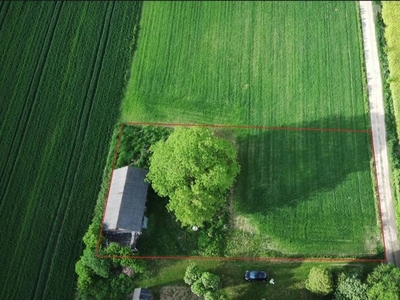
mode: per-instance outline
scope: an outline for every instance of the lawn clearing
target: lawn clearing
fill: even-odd
[[[322,299],[311,293],[305,289],[305,281],[311,268],[315,266],[323,266],[329,268],[334,272],[361,267],[364,274],[370,272],[376,265],[376,263],[362,263],[364,264],[352,263],[347,264],[341,263],[313,263],[309,262],[305,263],[301,262],[291,263],[269,262],[233,261],[206,261],[196,260],[195,262],[201,270],[208,271],[221,276],[222,293],[229,299],[316,299]],[[184,272],[190,261],[186,260],[179,261],[175,260],[151,260],[148,265],[148,270],[137,281],[137,286],[145,286],[151,288],[157,297],[165,286],[186,286],[183,280]],[[274,280],[275,284],[261,283],[257,282],[253,283],[245,282],[244,277],[244,272],[250,269],[263,270],[267,270]]]
[[[231,140],[238,148],[238,160],[241,167],[241,171],[231,192],[228,207],[230,221],[224,221],[222,237],[213,248],[207,250],[207,239],[217,239],[207,228],[194,232],[189,229],[180,228],[173,215],[165,207],[167,200],[159,197],[150,190],[146,214],[149,218],[148,228],[139,239],[138,247],[141,256],[173,256],[256,257],[342,257],[373,258],[382,256],[382,241],[377,204],[373,189],[371,166],[372,149],[369,131],[349,132],[345,131],[297,130],[280,129],[276,130],[261,129],[213,128],[217,136]],[[140,126],[125,125],[123,132],[140,135]],[[123,133],[121,143],[126,154],[131,138],[125,138]],[[129,162],[129,157],[137,154],[124,155]],[[133,140],[144,140],[139,136]]]
[[[0,261],[3,270],[0,276],[1,288],[0,299],[70,299],[74,297],[75,278],[74,265],[82,250],[82,237],[88,226],[93,212],[112,130],[117,119],[127,73],[131,62],[134,29],[140,6],[136,3],[88,2],[79,3],[65,2],[0,2],[0,116],[0,208],[2,235]]]
[[[368,128],[369,121],[363,92],[361,35],[356,2],[207,2],[144,2],[141,21],[138,48],[131,70],[131,76],[123,104],[122,121],[179,122],[248,125],[285,126],[295,123],[299,126],[314,121],[318,127],[363,129]]]
[[[235,256],[270,256],[269,249],[277,251],[282,255],[352,257],[374,256],[382,249],[379,216],[376,209],[377,201],[374,196],[370,165],[372,152],[369,132],[338,132],[269,130],[249,130],[247,134],[238,136],[239,161],[241,168],[235,189],[233,210],[234,218],[234,231],[232,237],[228,238],[227,254]]]

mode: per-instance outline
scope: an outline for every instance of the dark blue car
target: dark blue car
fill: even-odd
[[[262,281],[264,282],[268,280],[268,274],[266,271],[262,271],[248,270],[245,273],[245,280],[248,281]]]

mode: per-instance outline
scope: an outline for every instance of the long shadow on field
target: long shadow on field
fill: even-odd
[[[316,131],[264,130],[253,129],[238,133],[239,161],[241,165],[241,172],[237,178],[236,191],[236,212],[249,215],[268,216],[288,208],[297,206],[302,202],[307,201],[317,194],[323,192],[330,192],[318,197],[319,201],[331,201],[333,206],[346,206],[346,199],[353,193],[358,193],[357,179],[352,181],[349,186],[354,185],[354,190],[344,191],[332,198],[320,199],[331,195],[336,188],[348,179],[348,175],[355,172],[369,172],[372,149],[370,134],[366,132],[338,132]],[[304,124],[288,124],[287,127],[318,128],[321,123],[332,124],[331,120],[320,120]],[[361,116],[354,119],[355,124],[365,123],[365,117]],[[368,182],[364,186],[368,189],[367,194],[372,194],[372,187]],[[321,214],[325,203],[313,204],[321,206]],[[295,216],[294,218],[307,218],[307,213],[303,216]],[[284,228],[285,219],[280,227]],[[372,199],[365,199],[365,201],[372,201]],[[261,226],[268,226],[268,224],[261,224]],[[314,205],[313,210],[318,212]],[[291,226],[288,221],[287,226]]]

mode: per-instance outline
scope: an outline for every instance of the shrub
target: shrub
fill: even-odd
[[[323,268],[313,267],[310,271],[308,278],[306,281],[306,288],[310,291],[314,293],[322,296],[330,294],[333,290],[333,277],[330,271],[326,269]]]
[[[192,285],[201,277],[201,273],[196,264],[192,263],[190,263],[186,270],[184,277],[184,279],[185,283],[191,286]]]
[[[224,299],[220,294],[218,290],[220,282],[220,276],[216,275],[209,272],[200,272],[196,264],[192,263],[187,267],[184,277],[184,281],[191,287],[191,291],[199,297],[204,295],[205,300],[222,300]]]
[[[204,286],[201,280],[200,279],[196,281],[191,285],[191,291],[198,296],[203,296],[207,291]]]
[[[355,300],[362,300],[367,299],[367,285],[362,283],[360,279],[359,279],[357,275],[353,275],[347,276],[344,274],[340,274],[343,276],[339,276],[339,280],[334,296],[334,300],[344,300],[348,299]]]
[[[226,239],[227,235],[226,232],[229,225],[229,214],[225,211],[220,211],[212,222],[207,222],[204,229],[199,234],[198,242],[198,246],[201,255],[206,256],[224,256],[224,252],[226,244]]]
[[[204,300],[225,300],[226,298],[222,295],[221,294],[219,291],[214,292],[210,291],[207,291],[204,295]]]
[[[83,264],[82,260],[77,261],[77,262],[75,266],[75,271],[78,276],[77,287],[78,291],[84,291],[89,287],[92,285],[93,281],[92,279],[90,270]]]
[[[201,278],[200,278],[203,285],[206,290],[215,291],[218,289],[220,282],[220,277],[217,275],[213,274],[209,272],[204,272],[201,276]]]
[[[99,276],[104,278],[108,278],[110,274],[110,268],[111,264],[110,261],[96,257],[95,252],[91,250],[93,249],[87,248],[83,251],[83,255],[82,255],[80,260],[83,265],[89,269],[95,274]]]
[[[148,169],[149,167],[149,160],[150,156],[149,147],[159,141],[166,140],[172,130],[170,128],[151,126],[139,126],[125,125],[123,129],[123,133],[121,138],[116,168],[128,165]]]

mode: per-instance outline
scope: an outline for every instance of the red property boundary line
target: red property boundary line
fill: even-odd
[[[119,129],[118,140],[113,160],[112,170],[108,186],[106,205],[105,206],[102,219],[101,227],[95,252],[96,257],[105,259],[110,258],[154,259],[180,259],[201,260],[248,261],[260,261],[283,262],[370,262],[387,262],[386,248],[385,241],[382,218],[378,179],[372,130],[362,130],[331,128],[309,128],[289,127],[267,126],[235,125],[211,124],[177,123],[134,122],[122,122]],[[272,257],[212,257],[190,256],[129,256],[101,255],[99,254],[106,208],[108,204],[111,183],[121,141],[124,125],[160,126],[158,127],[197,127],[214,128],[237,129],[249,129],[272,130],[295,131],[308,131],[331,132],[342,132],[365,133],[369,133],[371,137],[373,160],[378,202],[378,209],[380,218],[381,232],[381,239],[384,249],[384,259],[352,258],[309,258]]]

